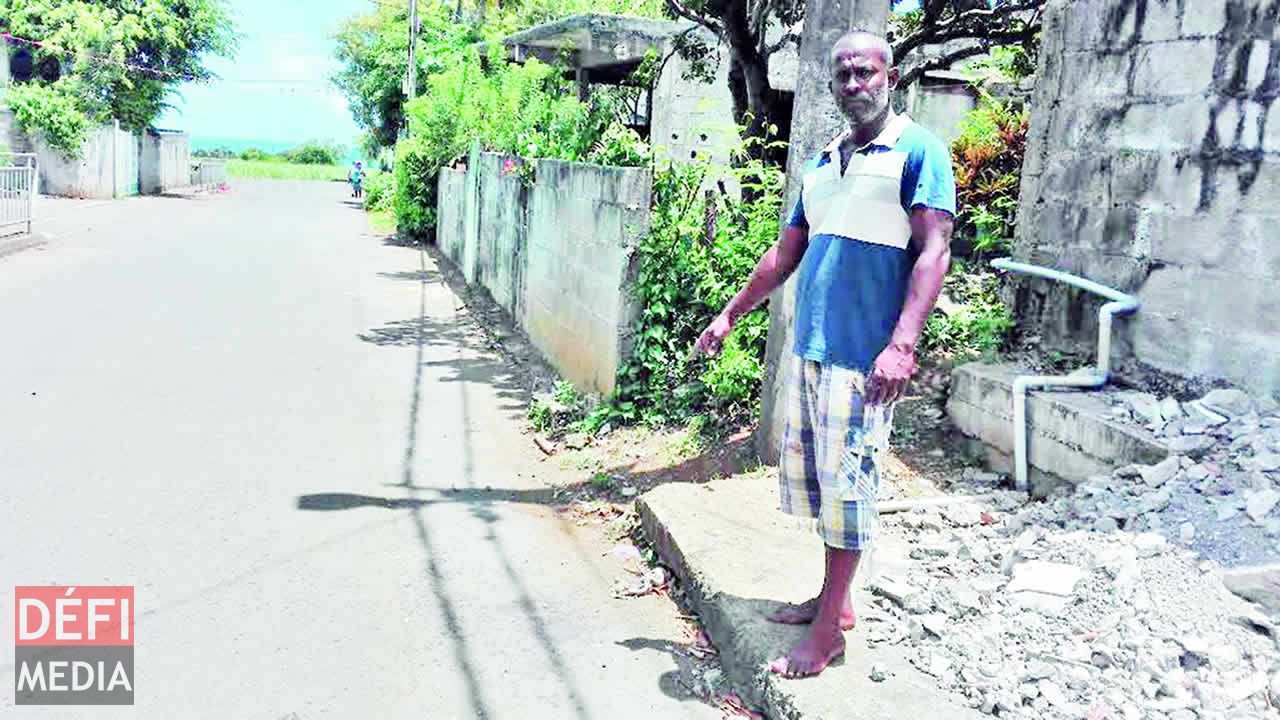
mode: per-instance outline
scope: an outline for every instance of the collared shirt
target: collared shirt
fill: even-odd
[[[802,192],[788,223],[808,231],[808,246],[799,268],[794,351],[803,358],[866,372],[888,344],[903,306],[917,252],[911,245],[910,212],[919,206],[956,213],[955,183],[949,150],[941,140],[906,116],[898,114],[874,140],[853,152],[842,175],[839,146],[849,132],[839,136],[818,154],[805,170]]]

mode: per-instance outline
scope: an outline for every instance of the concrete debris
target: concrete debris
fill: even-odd
[[[970,503],[961,503],[954,505],[944,506],[941,511],[943,518],[952,524],[959,527],[968,527],[982,523],[982,510],[977,505]]]
[[[887,678],[887,674],[879,664],[873,664],[869,673],[869,678],[875,683],[884,682]]]
[[[1254,403],[1248,394],[1238,389],[1231,388],[1213,390],[1200,400],[1200,404],[1213,411],[1227,416],[1232,419],[1248,414],[1254,410]]]
[[[965,697],[969,706],[999,718],[1106,719],[1280,717],[1280,631],[1272,618],[1225,585],[1222,566],[1280,560],[1280,541],[1265,534],[1267,521],[1280,533],[1280,468],[1271,469],[1270,452],[1280,456],[1280,416],[1259,415],[1251,399],[1220,392],[1172,411],[1173,404],[1134,394],[1125,405],[1137,417],[1148,411],[1197,444],[1154,465],[1130,467],[1090,478],[1073,492],[1019,505],[956,507],[931,512],[937,523],[922,523],[916,513],[887,516],[884,532],[904,534],[919,558],[891,577],[880,576],[870,583],[880,618],[870,625],[880,644],[905,645],[912,663],[941,687]],[[966,522],[987,511],[994,522]]]

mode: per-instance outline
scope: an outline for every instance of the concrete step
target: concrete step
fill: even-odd
[[[1043,495],[1054,485],[1064,481],[1075,484],[1097,474],[1103,474],[1132,463],[1151,464],[1166,458],[1170,452],[1153,434],[1139,427],[1116,421],[1106,398],[1107,391],[1068,390],[1030,391],[1027,406],[1029,463],[1033,493]],[[997,470],[1008,472],[1012,469],[1013,445],[1013,380],[1025,371],[1007,365],[971,362],[958,368],[952,374],[950,395],[947,407],[949,417],[961,432],[982,442],[987,447],[989,463]]]
[[[667,484],[645,494],[638,502],[644,530],[664,561],[682,581],[693,607],[720,652],[725,674],[743,696],[774,720],[945,718],[959,720],[982,717],[909,663],[905,646],[868,646],[860,630],[847,633],[847,657],[815,678],[787,680],[768,672],[766,663],[782,655],[803,637],[804,629],[769,623],[764,617],[780,602],[800,602],[816,593],[822,581],[823,549],[816,535],[777,509],[777,485],[770,479],[738,477],[702,484]],[[885,544],[875,552],[874,569],[883,573],[909,561],[906,546]],[[873,662],[890,674],[883,682],[873,682],[869,676]],[[855,607],[867,607],[871,594],[859,588],[855,595]],[[865,588],[866,567],[859,570],[859,587]]]

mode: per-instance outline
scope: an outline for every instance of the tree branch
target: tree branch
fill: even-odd
[[[766,46],[762,52],[766,58],[781,50],[789,44],[798,42],[800,38],[799,34],[792,29],[788,29],[777,42]]]
[[[719,37],[723,37],[723,25],[684,6],[675,0],[666,0],[666,7],[674,14],[678,16],[702,26],[710,30]]]
[[[969,37],[980,38],[999,32],[1015,22],[1024,22],[1015,15],[1030,11],[1035,11],[1028,25],[1037,25],[1045,0],[1030,0],[986,9],[980,8],[959,13],[945,22],[939,22],[937,17],[931,19],[927,12],[921,28],[918,32],[901,40],[894,49],[895,55],[901,57],[924,45],[935,45],[951,40]],[[1002,19],[1006,22],[1002,29],[993,29],[987,23],[996,19]]]

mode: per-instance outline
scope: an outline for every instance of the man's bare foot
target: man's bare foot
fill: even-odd
[[[785,604],[766,617],[769,621],[788,625],[809,624],[816,616],[819,602],[819,598],[814,598],[799,604]],[[850,600],[846,599],[844,607],[841,612],[839,619],[839,626],[841,630],[848,631],[854,628],[856,624],[856,616]]]
[[[769,667],[770,671],[788,678],[796,678],[813,676],[819,674],[831,663],[844,654],[846,645],[843,635],[837,628],[824,629],[813,626],[806,638],[785,656],[772,662]]]

